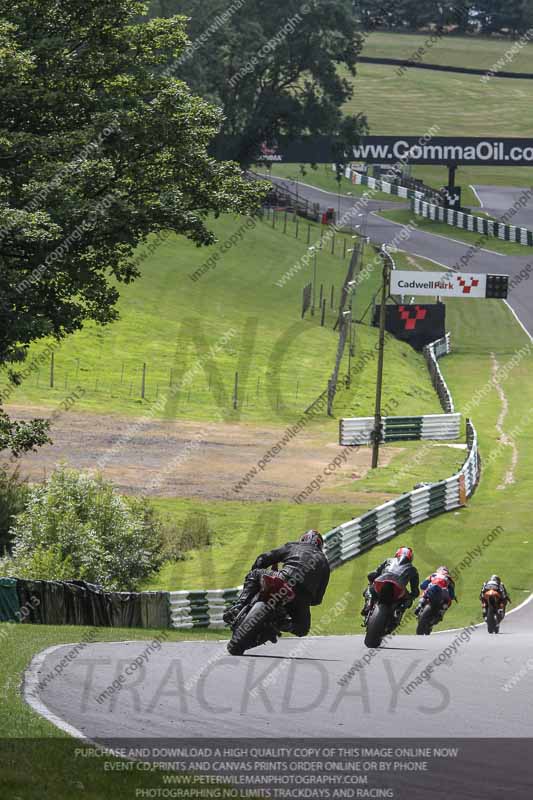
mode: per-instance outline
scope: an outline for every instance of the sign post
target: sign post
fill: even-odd
[[[382,421],[381,410],[384,358],[386,303],[389,294],[404,294],[438,296],[442,298],[450,297],[506,299],[508,291],[508,275],[461,273],[451,271],[435,272],[426,272],[402,270],[391,270],[387,252],[383,248],[380,252],[383,259],[383,282],[381,300],[377,374],[372,457],[371,465],[373,469],[378,467]]]
[[[379,446],[381,435],[382,420],[381,419],[381,406],[383,375],[384,361],[385,328],[386,310],[386,302],[389,294],[390,272],[389,260],[386,252],[382,251],[383,265],[382,281],[383,279],[381,303],[377,374],[376,385],[375,416],[374,422],[373,439],[372,460],[371,465],[373,469],[378,467],[379,457]]]

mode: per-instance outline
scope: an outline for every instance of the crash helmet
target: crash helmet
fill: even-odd
[[[300,538],[300,542],[313,545],[322,551],[324,543],[321,535],[318,531],[314,529],[310,529],[304,534]]]
[[[395,557],[402,563],[412,562],[414,558],[414,553],[411,547],[401,547],[395,552]]]

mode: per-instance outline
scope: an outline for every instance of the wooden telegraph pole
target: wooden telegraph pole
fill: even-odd
[[[381,435],[382,418],[381,413],[381,405],[384,361],[385,329],[386,302],[389,294],[390,274],[390,269],[388,256],[386,252],[382,250],[383,266],[382,279],[383,281],[380,314],[379,347],[376,386],[375,415],[373,435],[373,440],[372,461],[371,466],[373,469],[378,467],[379,459],[379,447]]]

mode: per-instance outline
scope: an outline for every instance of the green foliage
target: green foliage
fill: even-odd
[[[24,510],[27,501],[28,493],[28,488],[25,480],[21,479],[18,469],[12,471],[8,471],[0,468],[0,556],[11,541],[10,529],[16,516]]]
[[[188,31],[193,44],[189,52],[175,63],[176,74],[182,76],[197,92],[221,105],[225,118],[222,131],[234,138],[233,157],[245,166],[253,161],[262,142],[283,134],[295,138],[303,134],[334,134],[353,144],[354,139],[367,128],[362,114],[345,116],[342,105],[354,95],[351,83],[339,73],[338,68],[342,64],[353,77],[362,41],[351,0],[312,0],[306,3],[296,0],[273,3],[269,0],[247,0],[241,11],[236,1],[228,6],[227,0],[202,0],[201,7],[197,0],[165,0],[152,5],[152,14],[182,13],[190,17]],[[227,17],[222,25],[217,22],[225,12]]]
[[[443,0],[426,0],[422,3],[417,0],[387,0],[378,4],[373,0],[355,0],[354,6],[366,30],[384,29],[403,30],[417,30],[430,27],[442,30],[451,30],[480,32],[484,34],[505,33],[514,35],[525,32],[531,22],[531,3],[527,0]]]
[[[186,559],[189,552],[211,546],[213,542],[212,533],[210,529],[207,515],[198,510],[189,514],[181,524],[177,525],[169,513],[162,520],[163,556],[170,561],[181,561]]]
[[[88,319],[104,325],[116,318],[117,282],[128,283],[140,274],[132,254],[150,233],[171,230],[201,245],[215,240],[206,226],[207,214],[225,211],[248,213],[258,205],[258,186],[242,179],[235,165],[217,162],[207,155],[207,147],[221,125],[221,112],[192,94],[183,82],[160,71],[165,64],[181,56],[187,41],[182,18],[141,20],[146,6],[132,0],[66,0],[59,5],[55,0],[0,0],[0,65],[2,72],[0,97],[0,364],[20,365],[31,342],[51,335],[59,339],[80,328]],[[14,431],[3,416],[0,420],[0,449],[21,439],[23,425]],[[24,446],[43,443],[43,429],[27,427]],[[21,377],[16,368],[9,373],[15,385]]]
[[[5,576],[36,580],[54,580],[63,581],[77,579],[79,576],[71,556],[64,558],[61,546],[57,544],[47,548],[40,544],[35,550],[22,553],[16,558],[7,558],[0,561],[0,575]]]
[[[12,529],[14,543],[13,560],[4,564],[4,570],[12,574],[22,574],[26,577],[62,578],[66,576],[101,584],[109,590],[131,590],[161,565],[161,534],[160,525],[151,506],[143,499],[126,500],[114,493],[112,484],[99,476],[95,478],[60,467],[44,484],[31,488],[25,510],[17,517]]]

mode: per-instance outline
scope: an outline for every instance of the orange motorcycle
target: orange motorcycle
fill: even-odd
[[[497,590],[492,588],[487,590],[483,593],[482,600],[483,609],[486,613],[485,619],[489,635],[498,633],[500,624],[504,617],[505,613],[505,607],[501,593]]]

